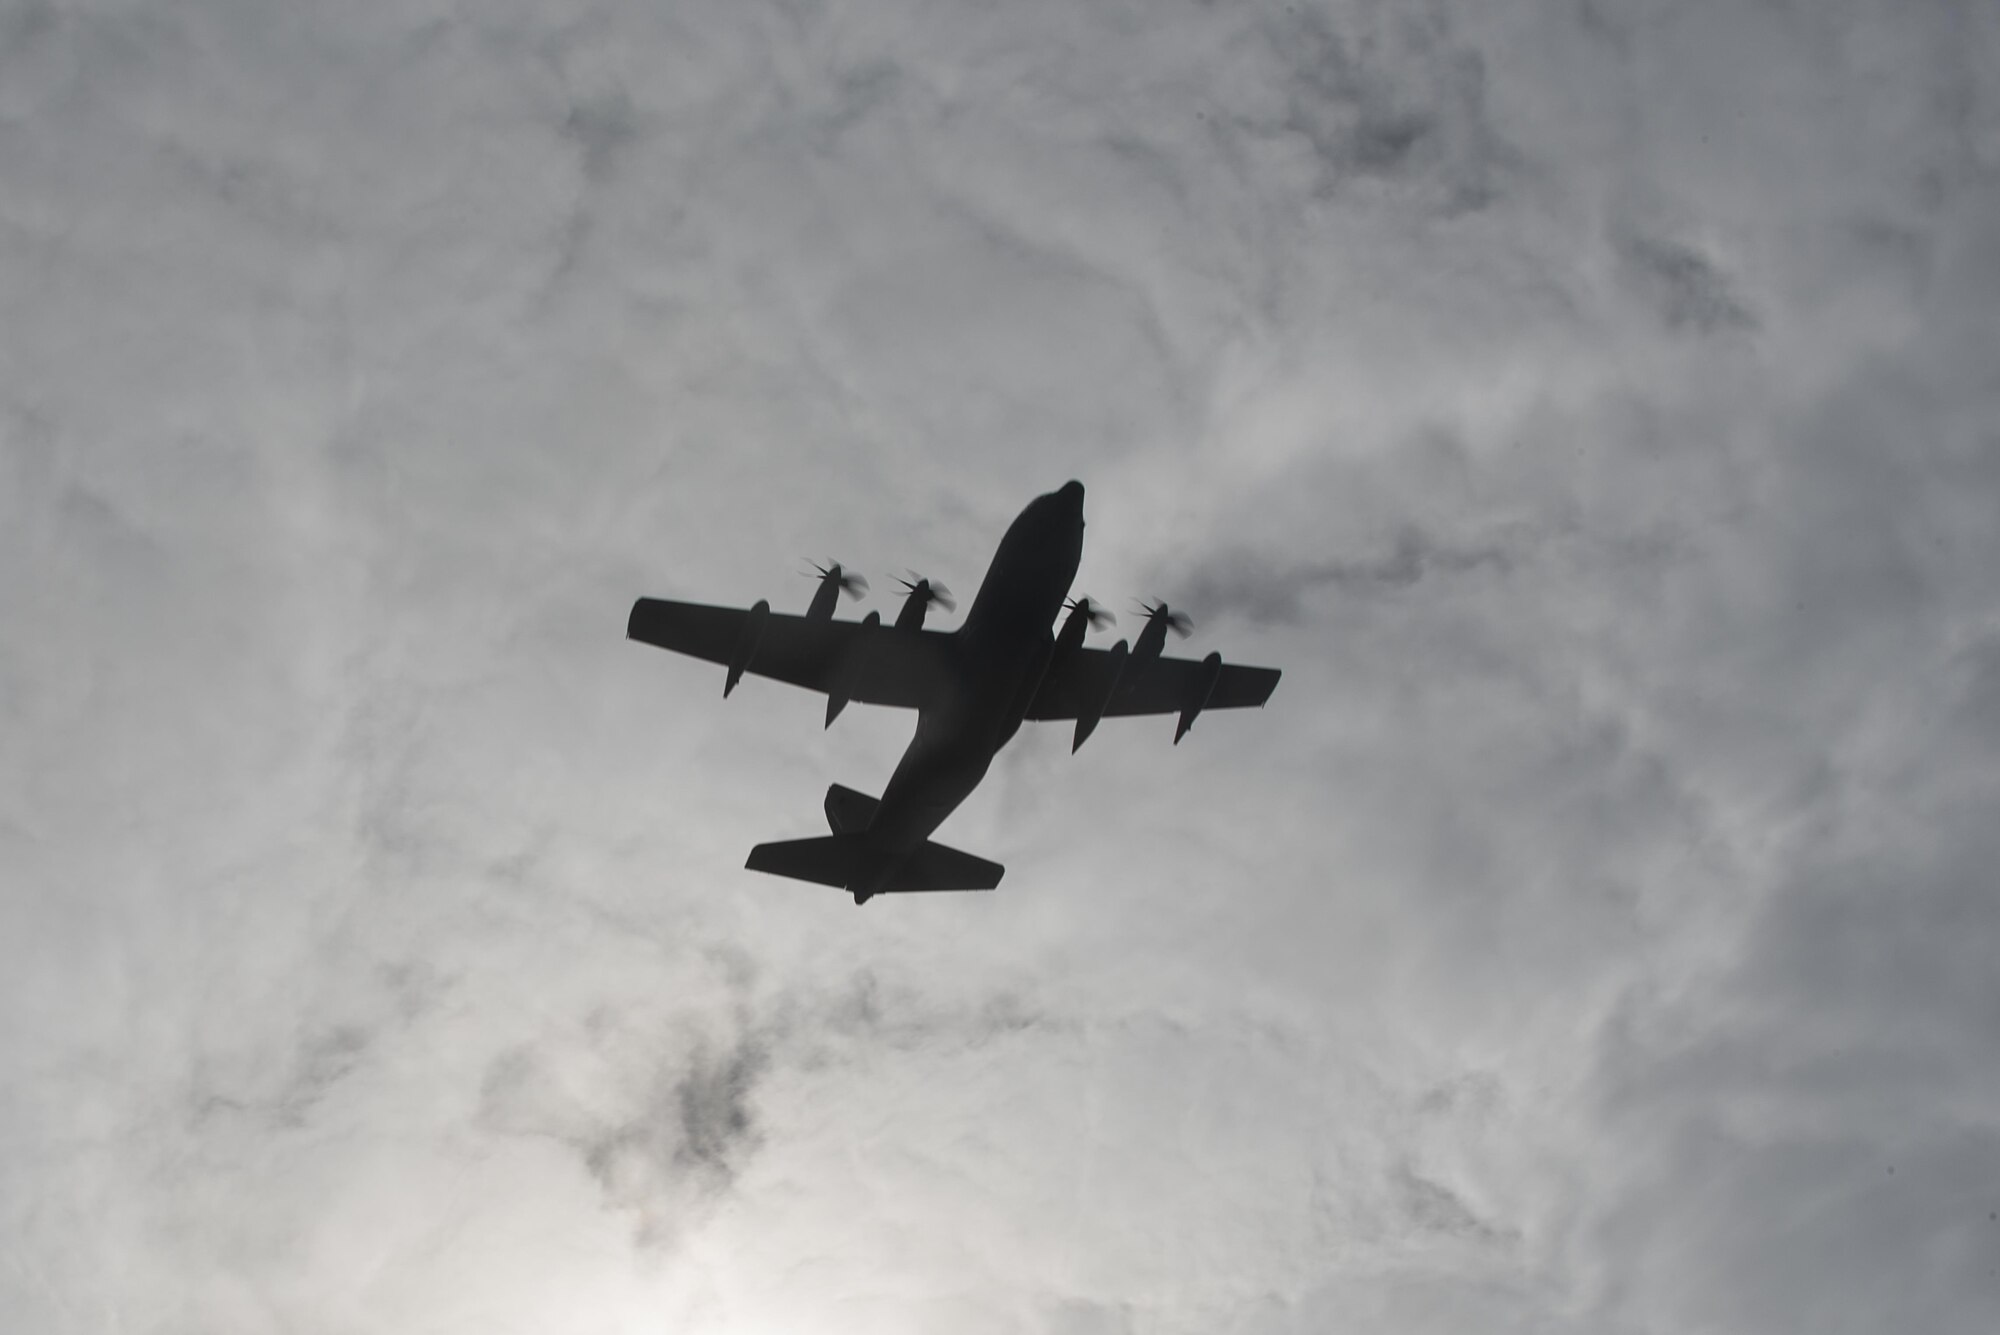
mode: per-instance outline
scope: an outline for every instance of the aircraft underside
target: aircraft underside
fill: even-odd
[[[641,597],[628,620],[628,637],[726,666],[725,697],[747,672],[826,693],[828,727],[850,701],[917,709],[917,732],[879,799],[834,783],[824,799],[829,835],[759,844],[749,854],[748,869],[849,890],[858,904],[880,893],[992,889],[1004,874],[1001,865],[935,842],[928,837],[982,780],[995,754],[1027,719],[1072,719],[1074,751],[1106,716],[1177,713],[1176,744],[1204,709],[1261,706],[1276,686],[1279,671],[1223,663],[1218,653],[1198,661],[1163,656],[1166,633],[1188,634],[1186,618],[1161,604],[1151,608],[1135,645],[1121,640],[1108,651],[1085,648],[1084,636],[1113,618],[1085,597],[1065,603],[1081,557],[1083,487],[1074,481],[1031,502],[1005,534],[963,626],[949,633],[923,628],[928,605],[954,606],[942,585],[913,575],[904,609],[890,626],[873,612],[861,622],[834,619],[839,594],[865,591],[867,584],[835,564],[820,568],[821,585],[804,617],[774,612],[761,600],[747,611]],[[1049,627],[1066,605],[1071,612],[1055,635]]]

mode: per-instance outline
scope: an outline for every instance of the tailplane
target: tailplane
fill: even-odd
[[[990,890],[996,887],[1004,873],[1003,865],[927,840],[898,867],[880,889],[884,892],[954,891]]]
[[[996,887],[1004,872],[1004,866],[929,840],[883,873],[884,854],[870,844],[864,833],[848,832],[814,838],[764,843],[753,848],[746,863],[747,869],[856,891],[861,899],[875,893],[988,890]]]
[[[747,869],[842,888],[864,877],[870,868],[872,850],[863,833],[847,833],[814,838],[762,843],[753,848],[745,865]]]

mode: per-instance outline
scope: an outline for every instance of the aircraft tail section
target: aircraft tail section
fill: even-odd
[[[950,891],[990,890],[996,887],[1004,873],[1003,865],[927,840],[893,874],[881,889],[885,892]]]
[[[871,825],[879,803],[878,799],[834,783],[829,788],[825,797],[824,808],[829,827],[835,834],[865,831]]]
[[[873,851],[862,833],[837,834],[829,836],[762,843],[753,848],[745,865],[747,869],[842,888],[866,875]]]
[[[929,840],[884,873],[884,856],[860,832],[848,832],[813,838],[764,843],[753,848],[745,865],[748,869],[810,882],[854,890],[860,899],[878,893],[987,890],[996,887],[1004,872],[1004,866]]]

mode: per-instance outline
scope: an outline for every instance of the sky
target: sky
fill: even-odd
[[[835,0],[306,5],[289,0],[0,0],[0,1330],[243,1333],[1294,1332],[1989,1332],[2000,1320],[2000,102],[2000,8],[1967,0],[1146,0]],[[1111,720],[1073,757],[1067,724],[1028,725],[938,837],[1009,867],[998,892],[874,900],[741,871],[752,843],[817,834],[829,782],[880,792],[913,722],[752,678],[724,703],[720,669],[623,641],[636,596],[803,608],[805,558],[847,562],[892,617],[891,576],[921,570],[969,598],[1012,515],[1071,476],[1089,487],[1081,591],[1119,608],[1163,596],[1196,620],[1186,651],[1284,669],[1266,710],[1210,714],[1175,748],[1169,719]]]

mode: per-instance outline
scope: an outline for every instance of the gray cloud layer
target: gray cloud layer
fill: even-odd
[[[2000,798],[2000,378],[2000,20],[1982,4],[840,4],[339,9],[185,0],[164,5],[0,3],[0,941],[0,1329],[182,1330],[1983,1331],[2000,1324],[2000,897],[1990,816]],[[998,896],[867,908],[737,871],[751,842],[812,829],[826,782],[880,786],[909,724],[752,682],[722,707],[719,678],[618,639],[636,593],[801,605],[800,555],[933,573],[967,593],[1018,505],[1071,475],[1091,485],[1084,590],[1185,605],[1205,648],[1287,669],[1270,710],[1208,718],[1175,750],[1163,725],[1109,725],[1074,759],[1062,729],[1023,735],[945,834],[1010,866]]]

